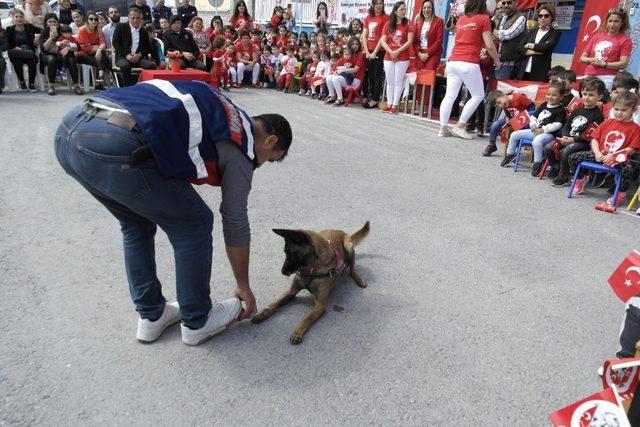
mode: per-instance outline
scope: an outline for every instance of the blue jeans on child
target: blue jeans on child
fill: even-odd
[[[506,123],[507,122],[505,118],[503,118],[496,121],[491,125],[489,137],[489,143],[494,145],[498,137],[499,133],[502,128]]]
[[[546,133],[536,134],[531,129],[524,129],[511,133],[507,149],[507,155],[514,155],[518,144],[519,139],[528,139],[533,140],[532,143],[534,154],[534,163],[542,162],[544,147],[555,140],[555,136]]]
[[[212,238],[213,214],[188,181],[161,176],[153,159],[136,166],[131,165],[131,153],[143,144],[140,135],[108,123],[104,118],[94,117],[82,111],[82,106],[78,106],[65,115],[55,135],[55,149],[58,160],[65,171],[75,179],[114,215],[120,223],[124,245],[124,258],[131,297],[141,318],[155,320],[161,316],[166,302],[156,272],[154,238],[158,225],[166,233],[174,249],[177,296],[184,324],[190,328],[197,329],[204,325],[211,307],[210,292],[210,280],[212,257]]]

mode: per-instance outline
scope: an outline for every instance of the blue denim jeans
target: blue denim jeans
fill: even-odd
[[[502,128],[506,123],[506,119],[502,118],[494,122],[491,126],[490,130],[489,141],[491,144],[495,144],[496,141],[498,137],[499,133]]]
[[[535,134],[531,129],[525,129],[517,131],[511,133],[509,143],[508,142],[507,155],[514,155],[518,144],[519,139],[531,139],[534,155],[534,163],[541,163],[543,159],[545,146],[555,141],[555,136],[547,133]]]
[[[130,165],[130,153],[142,144],[140,136],[109,123],[104,119],[87,115],[80,105],[67,113],[55,134],[55,149],[57,158],[64,170],[76,180],[113,214],[119,222],[123,236],[124,258],[131,297],[141,318],[155,320],[161,316],[166,302],[156,272],[154,237],[158,226],[166,233],[173,247],[175,259],[177,296],[184,325],[196,329],[204,325],[211,307],[210,292],[210,280],[212,261],[212,238],[213,214],[189,182],[160,175],[154,161],[150,160],[136,166]]]

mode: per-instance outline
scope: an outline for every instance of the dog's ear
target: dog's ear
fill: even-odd
[[[304,232],[299,230],[279,229],[273,229],[273,232],[281,236],[286,240],[292,243],[299,245],[303,245],[311,243],[309,235]]]

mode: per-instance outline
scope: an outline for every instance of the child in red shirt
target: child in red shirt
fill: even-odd
[[[606,120],[593,132],[591,142],[591,151],[583,151],[572,154],[569,158],[572,173],[582,161],[596,162],[606,164],[615,160],[613,155],[624,152],[628,159],[640,150],[640,126],[633,122],[633,114],[639,101],[636,94],[628,92],[618,95],[613,105],[615,113],[615,118]],[[611,197],[606,202],[611,206],[616,206],[625,200],[629,181],[638,175],[640,169],[635,162],[627,160],[614,165],[621,173],[620,191],[616,201]],[[574,187],[573,193],[577,195],[582,193],[590,177],[581,171],[581,176],[577,177]],[[615,187],[609,188],[609,193],[613,194]]]
[[[223,89],[228,91],[228,80],[229,74],[227,66],[223,58],[225,54],[225,45],[226,39],[222,36],[217,36],[214,40],[212,44],[213,51],[212,56],[212,63],[213,63],[211,71],[214,80],[213,87],[220,87]]]
[[[483,156],[490,156],[493,152],[497,151],[496,141],[501,130],[509,119],[528,109],[532,102],[526,95],[517,92],[505,93],[496,89],[489,97],[489,105],[496,108],[504,110],[504,117],[494,122],[491,126],[490,130],[489,143],[483,152]]]
[[[284,90],[286,93],[286,90],[290,85],[295,73],[298,62],[295,56],[295,50],[293,46],[289,46],[285,49],[287,54],[281,61],[283,68],[278,78],[277,83],[277,90]]]

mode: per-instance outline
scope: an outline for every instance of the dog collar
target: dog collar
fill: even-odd
[[[346,264],[342,255],[336,248],[335,251],[335,256],[337,264],[335,268],[332,268],[325,272],[318,272],[318,269],[313,267],[304,267],[300,268],[297,272],[298,275],[304,278],[318,278],[339,276],[343,274],[346,269]]]

